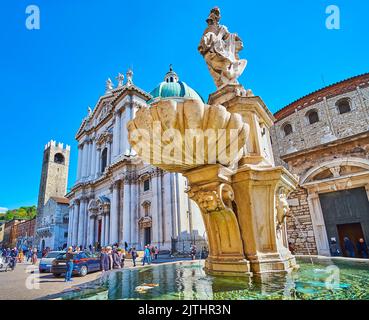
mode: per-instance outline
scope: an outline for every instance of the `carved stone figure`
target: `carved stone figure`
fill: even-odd
[[[220,88],[228,84],[238,84],[237,78],[244,72],[247,62],[245,59],[240,59],[238,54],[243,48],[243,43],[237,34],[231,33],[228,31],[227,27],[219,24],[219,22],[221,17],[219,8],[215,7],[211,11],[207,20],[208,26],[204,32],[198,50],[204,58],[217,87]]]
[[[286,218],[287,217],[288,217],[290,210],[289,205],[287,199],[286,193],[280,192],[277,199],[277,228],[280,228],[283,224]]]
[[[113,83],[111,79],[109,77],[107,81],[106,80],[106,85],[105,90],[106,88],[106,93],[108,93],[112,91],[113,89]]]

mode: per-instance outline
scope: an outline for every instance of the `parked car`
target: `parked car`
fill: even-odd
[[[52,262],[60,255],[66,252],[64,251],[51,251],[47,253],[46,256],[41,258],[39,265],[39,269],[40,273],[47,272],[51,272]]]
[[[81,252],[74,255],[73,264],[73,274],[75,275],[86,276],[88,273],[101,270],[100,256],[97,254],[92,254],[88,252]],[[56,277],[60,276],[66,272],[66,253],[62,253],[53,261],[51,269],[51,273]]]

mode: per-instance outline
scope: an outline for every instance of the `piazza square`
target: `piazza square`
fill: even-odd
[[[368,49],[368,45],[357,41],[354,49],[347,46],[329,58],[327,40],[335,48],[346,41],[347,33],[369,26],[357,18],[356,23],[340,20],[347,7],[302,5],[308,14],[321,10],[321,25],[303,26],[307,42],[314,36],[323,49],[308,60],[307,44],[284,33],[279,45],[275,45],[278,30],[267,35],[243,3],[235,1],[225,4],[185,4],[194,8],[192,25],[182,24],[191,14],[178,11],[175,6],[117,3],[86,5],[86,18],[98,13],[108,26],[99,21],[95,28],[87,20],[77,28],[73,17],[62,33],[54,20],[49,20],[58,6],[43,2],[26,8],[22,34],[13,30],[13,36],[28,39],[40,50],[56,54],[35,59],[40,74],[34,73],[28,99],[33,114],[23,125],[23,114],[18,115],[28,137],[22,141],[23,156],[3,155],[4,184],[10,187],[0,199],[0,300],[120,300],[128,308],[134,299],[133,316],[169,318],[218,315],[230,320],[235,314],[237,300],[287,301],[306,300],[369,300],[369,84],[368,62],[361,53]],[[147,30],[126,12],[139,12],[142,5],[149,7],[140,19],[147,21]],[[115,28],[119,9],[127,17],[130,28]],[[40,80],[44,66],[57,73],[44,82]],[[59,14],[67,19],[70,13],[77,5],[68,4]],[[10,63],[24,64],[24,57],[19,52]],[[55,37],[48,45],[42,41],[54,31]],[[345,60],[347,65],[341,70],[334,59]],[[282,7],[283,16],[293,18],[291,12]],[[276,28],[287,28],[288,22],[279,21]],[[98,51],[93,39],[106,47]],[[267,16],[277,8],[265,8]],[[141,35],[147,36],[146,41],[138,40]],[[158,24],[158,16],[167,26]],[[18,10],[19,4],[8,9]]]

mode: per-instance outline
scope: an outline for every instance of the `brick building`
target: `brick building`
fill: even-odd
[[[369,84],[369,72],[329,86],[308,95],[290,104],[275,114],[276,122],[271,131],[273,144],[273,150],[277,163],[284,165],[294,174],[298,175],[300,184],[298,189],[290,195],[289,202],[293,216],[287,221],[289,240],[295,247],[296,253],[314,253],[324,255],[331,255],[331,243],[335,240],[341,249],[341,254],[345,255],[342,243],[345,236],[349,237],[354,244],[362,237],[369,243]]]
[[[33,243],[34,236],[36,223],[36,218],[34,218],[34,219],[22,221],[15,226],[15,233],[16,245],[18,248],[31,246]]]

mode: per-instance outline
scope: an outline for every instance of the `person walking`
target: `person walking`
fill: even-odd
[[[340,256],[340,250],[335,239],[331,239],[330,249],[332,257],[333,256]]]
[[[354,246],[351,240],[350,240],[348,236],[344,237],[344,248],[347,256],[350,257],[354,258],[355,256]]]
[[[193,245],[191,245],[190,251],[191,259],[194,260],[195,260],[196,256],[196,247],[193,243]]]
[[[109,271],[109,259],[107,251],[105,247],[102,247],[101,250],[100,260],[101,264],[102,276],[108,271]]]
[[[142,265],[143,265],[144,267],[145,263],[151,264],[151,251],[149,245],[148,245],[146,246],[145,247],[144,252],[144,256]]]
[[[32,257],[31,260],[33,265],[35,265],[37,262],[37,248],[34,248],[32,253]]]
[[[366,243],[364,239],[362,238],[360,238],[357,243],[357,251],[359,255],[363,258],[368,259],[368,248]]]
[[[154,251],[155,256],[155,260],[159,259],[158,258],[159,250],[155,245],[155,253]]]
[[[18,259],[18,263],[23,263],[24,257],[23,251],[21,248],[20,251],[19,251],[17,259]]]
[[[134,268],[135,266],[136,268],[136,264],[137,252],[135,247],[133,247],[131,251],[132,260]]]
[[[74,258],[73,247],[70,246],[67,251],[66,256],[66,265],[67,269],[65,275],[65,282],[69,282],[73,281],[72,278],[73,269],[74,265],[73,260]]]
[[[121,268],[121,264],[120,249],[118,249],[114,248],[112,252],[113,268],[114,269],[119,269]]]

